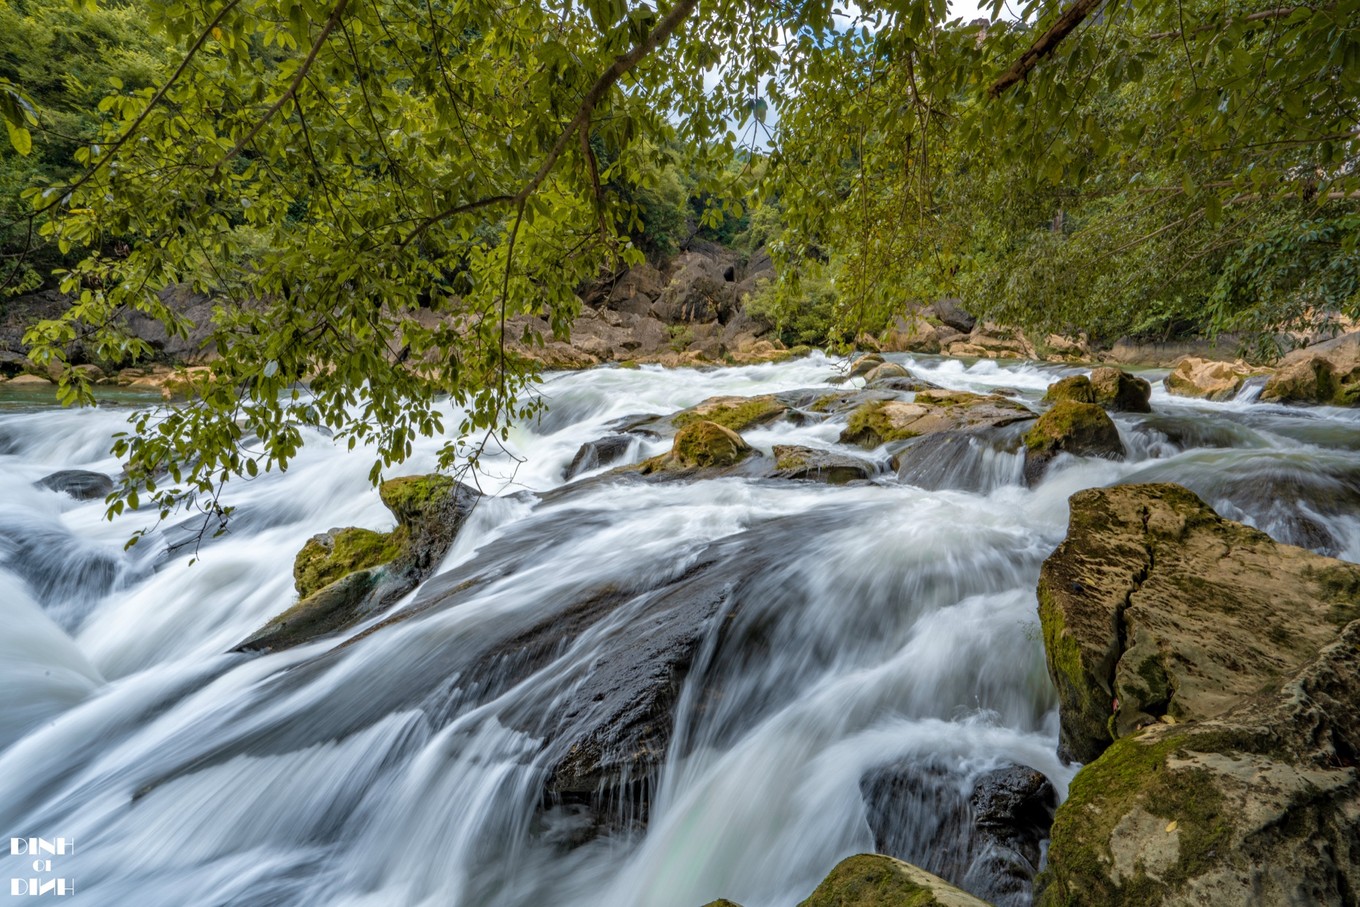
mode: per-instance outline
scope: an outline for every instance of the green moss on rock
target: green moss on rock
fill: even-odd
[[[1045,403],[1055,403],[1063,401],[1069,401],[1090,404],[1096,403],[1096,396],[1090,380],[1086,375],[1073,375],[1064,378],[1049,386],[1043,399]]]
[[[987,907],[984,902],[919,868],[887,856],[875,854],[862,854],[842,860],[807,899],[800,903],[799,907]]]
[[[753,450],[736,432],[720,424],[711,421],[701,420],[686,426],[678,432],[674,440],[671,455],[678,464],[685,467],[716,468],[732,466],[750,456]]]
[[[428,474],[395,478],[382,483],[379,487],[380,499],[394,514],[400,524],[411,524],[436,513],[446,505],[458,486],[457,481],[450,476],[439,474]]]
[[[759,425],[775,420],[788,411],[788,407],[770,394],[750,398],[730,397],[713,398],[675,415],[671,420],[674,427],[681,428],[702,421],[708,421],[738,432],[755,425]]]
[[[847,426],[840,436],[841,443],[855,443],[867,448],[872,448],[891,441],[903,440],[915,437],[917,433],[911,430],[894,425],[884,409],[887,401],[875,400],[864,403],[851,412],[847,422]]]
[[[295,585],[300,597],[304,599],[336,580],[351,573],[391,561],[400,553],[406,532],[399,530],[389,533],[382,533],[360,528],[350,527],[314,537],[307,542],[295,557],[294,570]]]

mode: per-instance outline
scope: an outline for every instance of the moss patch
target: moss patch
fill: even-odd
[[[680,428],[702,421],[708,421],[738,432],[752,426],[772,421],[787,412],[788,407],[772,396],[767,395],[743,399],[740,403],[709,405],[701,404],[691,410],[684,411],[674,416],[671,421],[675,427]]]
[[[1122,452],[1123,448],[1116,428],[1103,409],[1093,404],[1062,401],[1040,417],[1025,435],[1024,440],[1027,449],[1038,452],[1065,450],[1075,454],[1117,451]]]
[[[886,859],[873,855],[859,855],[848,858],[836,866],[810,897],[803,901],[798,907],[902,907],[928,907],[938,902],[929,889],[915,883],[901,873]]]
[[[1068,401],[1091,404],[1096,403],[1096,394],[1089,378],[1084,375],[1074,375],[1062,379],[1049,386],[1042,401],[1050,404],[1064,401]]]
[[[866,448],[873,448],[889,441],[904,440],[916,436],[917,432],[894,425],[885,412],[885,401],[878,400],[864,403],[851,412],[846,427],[839,438],[842,443],[854,443]]]
[[[705,468],[724,467],[734,465],[749,456],[753,451],[736,432],[711,421],[703,420],[684,427],[675,437],[671,455],[681,466]]]
[[[294,568],[295,585],[301,598],[306,598],[343,576],[391,561],[400,553],[406,534],[400,529],[391,533],[381,533],[365,529],[351,527],[310,539],[295,557]]]
[[[458,484],[452,477],[439,474],[428,474],[395,478],[382,483],[379,488],[380,499],[394,514],[402,525],[417,521],[442,507],[449,499]]]

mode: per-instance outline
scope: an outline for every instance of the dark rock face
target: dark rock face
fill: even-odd
[[[859,784],[877,851],[915,864],[1000,907],[1022,907],[1030,903],[1032,883],[1041,860],[1041,842],[1047,838],[1056,804],[1056,792],[1044,774],[1023,766],[1007,765],[985,773],[977,778],[970,793],[961,790],[957,774],[929,761],[908,761],[885,766],[868,773]]]
[[[77,500],[88,500],[101,499],[112,493],[114,485],[113,480],[105,474],[83,470],[62,470],[43,477],[34,484],[54,491],[62,492]]]
[[[581,474],[602,467],[611,465],[624,458],[636,439],[626,434],[613,434],[584,444],[580,447],[570,463],[564,470],[563,479],[571,479]]]
[[[942,298],[931,305],[927,310],[927,314],[932,315],[945,325],[963,334],[970,334],[977,325],[977,319],[963,308],[960,300],[956,298]]]
[[[1093,402],[1111,411],[1145,413],[1151,412],[1150,400],[1151,384],[1146,380],[1114,367],[1101,367],[1093,370],[1089,379],[1094,395]]]
[[[1360,886],[1360,776],[1360,567],[1278,543],[1258,531],[1220,518],[1190,492],[1171,484],[1091,489],[1072,496],[1068,538],[1044,564],[1038,589],[1048,667],[1059,692],[1064,746],[1087,765],[1078,773],[1054,821],[1048,866],[1038,883],[1042,906],[1079,903],[1159,905],[1351,904]]]

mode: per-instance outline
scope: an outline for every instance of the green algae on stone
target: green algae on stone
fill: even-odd
[[[752,454],[753,450],[736,432],[720,424],[702,419],[683,428],[677,434],[673,442],[672,455],[679,464],[686,467],[719,468],[734,465]]]
[[[984,902],[926,871],[888,856],[876,854],[863,854],[849,857],[839,863],[808,898],[801,902],[797,907],[988,907]]]
[[[350,526],[314,537],[307,542],[295,557],[293,573],[299,597],[304,599],[325,586],[346,575],[391,561],[400,553],[405,537],[403,529],[385,533]]]
[[[379,486],[379,494],[382,501],[397,518],[400,524],[409,524],[431,515],[443,507],[460,484],[450,476],[436,473],[432,474],[397,477],[384,482]]]
[[[1064,401],[1092,404],[1096,403],[1096,396],[1090,380],[1086,375],[1073,375],[1062,379],[1049,386],[1043,398],[1043,403],[1056,403]]]
[[[670,422],[678,429],[702,421],[712,422],[736,432],[772,421],[788,412],[789,407],[770,394],[753,397],[713,397],[673,416]]]

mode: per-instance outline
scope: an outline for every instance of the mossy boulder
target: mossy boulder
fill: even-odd
[[[716,422],[701,420],[688,425],[680,430],[674,439],[671,455],[683,467],[720,468],[734,465],[749,456],[753,451],[737,432]]]
[[[871,372],[885,361],[883,356],[878,353],[868,353],[855,360],[844,374],[833,377],[828,383],[839,384],[857,377],[863,377]]]
[[[676,434],[669,452],[629,466],[620,467],[616,472],[632,472],[647,476],[664,476],[668,474],[684,478],[695,477],[700,474],[723,475],[753,455],[755,451],[734,431],[714,422],[699,420],[686,425]]]
[[[1063,746],[1072,757],[1088,763],[1114,741],[1164,719],[1181,722],[1213,718],[1291,677],[1348,623],[1360,616],[1360,567],[1279,543],[1257,530],[1219,517],[1193,493],[1177,485],[1159,484],[1084,490],[1071,497],[1068,536],[1043,565],[1038,586],[1039,611],[1049,671],[1059,694]]]
[[[1150,400],[1151,386],[1148,381],[1118,368],[1106,366],[1094,369],[1091,373],[1089,380],[1094,396],[1093,402],[1110,411],[1145,413],[1151,412]]]
[[[1237,395],[1248,378],[1269,371],[1254,368],[1241,361],[1231,362],[1184,356],[1176,365],[1172,372],[1163,379],[1164,386],[1171,395],[1217,401],[1231,400]]]
[[[1186,723],[1159,723],[1117,741],[1076,775],[1054,821],[1046,871],[1039,877],[1037,904],[1047,907],[1100,904],[1133,907],[1234,907],[1245,904],[1351,905],[1360,885],[1360,793],[1355,763],[1360,746],[1360,623],[1351,623],[1294,675],[1213,718]]]
[[[1360,405],[1360,331],[1289,353],[1267,382],[1260,397],[1263,401],[1287,403],[1314,403],[1348,407]]]
[[[857,406],[849,415],[846,428],[840,436],[840,441],[871,449],[885,443],[945,432],[975,431],[1003,426],[1034,418],[1034,413],[1019,402],[996,395],[980,395],[962,391],[931,390],[916,393],[913,401],[871,399]]]
[[[378,490],[382,501],[396,517],[397,525],[388,533],[353,527],[333,530],[310,539],[295,558],[294,577],[300,600],[235,647],[237,651],[270,651],[299,645],[340,631],[385,608],[416,587],[438,566],[481,494],[448,476],[436,474],[396,478],[383,483]]]
[[[1026,480],[1032,483],[1040,478],[1051,461],[1060,453],[1067,453],[1077,456],[1095,456],[1122,460],[1126,451],[1113,422],[1099,405],[1064,400],[1058,403],[1040,417],[1024,436]]]
[[[839,863],[808,898],[800,903],[798,907],[988,907],[983,901],[951,885],[944,880],[912,865],[888,856],[873,854],[862,854],[847,858]]]
[[[1050,385],[1043,398],[1044,403],[1053,404],[1064,401],[1092,404],[1096,402],[1094,389],[1088,376],[1084,375],[1070,375]]]
[[[772,395],[762,395],[757,397],[724,396],[712,397],[671,417],[671,424],[679,429],[703,421],[714,423],[736,432],[777,420],[789,411],[789,406]]]
[[[304,599],[343,576],[391,561],[400,553],[404,532],[396,531],[383,533],[361,528],[352,527],[341,529],[333,529],[310,539],[295,557],[293,573],[299,597]]]

